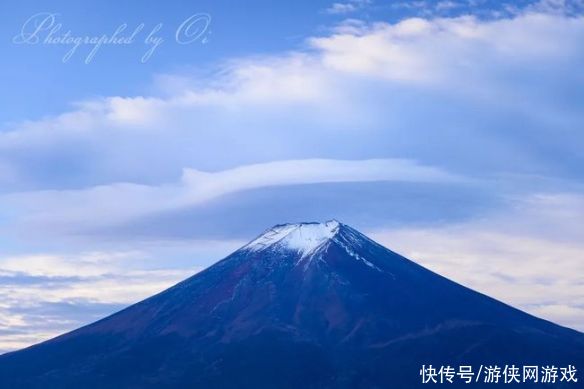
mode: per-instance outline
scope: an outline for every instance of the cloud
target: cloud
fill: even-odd
[[[371,4],[373,0],[351,0],[344,3],[336,2],[338,3],[333,3],[330,7],[325,10],[326,13],[333,14],[346,14],[355,12]]]
[[[224,170],[237,166],[287,159],[327,158],[334,159],[400,158],[456,170],[468,168],[474,171],[532,173],[561,176],[577,173],[581,158],[577,144],[583,140],[580,132],[574,130],[584,117],[576,102],[582,98],[582,80],[578,71],[584,63],[580,42],[584,39],[584,18],[530,11],[512,17],[486,20],[471,16],[404,19],[394,23],[344,22],[323,36],[309,37],[304,48],[281,54],[230,59],[205,78],[190,74],[175,74],[158,77],[158,83],[173,86],[149,96],[111,96],[77,103],[72,111],[39,120],[10,125],[0,133],[0,179],[10,173],[8,183],[0,188],[3,192],[57,188],[79,188],[122,182],[158,184],[176,179],[176,172],[186,166],[202,170]]]
[[[95,250],[89,251],[86,243],[81,249],[69,246],[59,251],[55,249],[49,252],[35,251],[30,244],[25,253],[0,254],[0,353],[24,347],[43,341],[97,320],[161,291],[194,274],[243,245],[242,241],[185,240],[178,242],[134,242],[113,248],[103,244],[97,245]]]
[[[51,269],[52,279],[43,278],[34,283],[21,284],[22,272],[8,276],[4,275],[0,289],[0,298],[3,302],[0,307],[0,353],[24,347],[56,336],[111,314],[124,307],[161,291],[194,273],[199,269],[166,269],[142,271],[124,271],[96,276],[83,276],[79,278],[55,277],[59,270]],[[59,261],[55,261],[57,267],[62,265]]]
[[[203,268],[192,260],[185,265],[170,261],[165,264],[152,260],[151,255],[157,251],[163,256],[168,257],[176,247],[170,247],[159,244],[158,248],[148,253],[138,251],[114,252],[101,251],[60,254],[55,253],[45,254],[41,253],[0,257],[0,353],[24,347],[53,337],[99,319],[138,301],[157,293],[194,274]],[[182,256],[190,251],[201,254],[208,250],[209,242],[199,242],[196,247],[181,247]],[[221,253],[228,252],[219,246],[215,246]]]
[[[523,10],[513,7],[512,10],[516,13],[524,11],[550,14],[567,15],[576,16],[581,15],[584,10],[584,1],[580,0],[542,0],[528,4]]]
[[[329,8],[324,11],[331,14],[342,14],[349,13],[353,12],[357,10],[357,7],[352,3],[333,3]]]
[[[518,71],[526,64],[535,60],[545,61],[572,60],[583,57],[576,44],[576,36],[584,35],[584,18],[569,18],[539,13],[521,15],[512,19],[485,21],[469,15],[451,18],[426,19],[422,18],[409,18],[394,24],[380,23],[366,26],[360,30],[353,30],[349,33],[340,33],[324,37],[311,39],[310,43],[321,51],[322,61],[327,67],[350,73],[355,73],[402,82],[429,83],[440,83],[449,87],[463,87],[468,80],[479,82],[481,87],[487,87],[487,81],[492,82],[503,72]],[[500,65],[499,69],[487,67],[496,63]],[[474,84],[472,90],[479,93]],[[559,36],[564,37],[560,42]]]
[[[514,199],[508,208],[488,217],[459,224],[443,225],[437,227],[396,229],[371,233],[372,237],[392,249],[453,280],[533,314],[563,325],[584,331],[584,296],[581,289],[584,284],[582,254],[584,250],[584,230],[579,227],[584,216],[584,195],[571,193],[533,195],[523,199]]]
[[[503,2],[497,2],[482,0],[463,0],[459,1],[443,0],[415,0],[413,1],[399,1],[391,3],[390,8],[404,12],[408,15],[415,15],[420,17],[431,18],[444,15],[457,16],[472,14],[489,20],[505,18],[521,15],[528,13],[537,13],[554,14],[566,16],[577,16],[581,15],[584,8],[584,2],[581,0],[551,0]]]
[[[386,181],[458,184],[468,182],[465,178],[435,167],[421,165],[413,161],[394,159],[384,159],[348,161],[319,159],[278,161],[261,164],[247,165],[216,172],[205,172],[193,169],[184,169],[180,183],[157,186],[150,186],[122,183],[77,190],[58,190],[11,194],[0,198],[0,203],[10,210],[9,214],[26,215],[19,229],[26,231],[45,231],[48,225],[55,231],[80,233],[92,229],[110,226],[155,213],[199,205],[227,194],[259,188],[321,183],[366,182],[381,182]],[[42,257],[33,259],[42,262]]]
[[[37,255],[20,255],[4,258],[0,258],[0,274],[9,275],[15,275],[24,274],[28,276],[39,277],[73,277],[77,278],[102,276],[111,272],[116,268],[111,265],[119,266],[119,261],[130,258],[134,258],[140,255],[140,253],[132,252],[112,252],[108,253],[96,252],[91,252],[80,255],[68,256],[51,254]]]
[[[215,173],[208,173],[186,168],[183,174],[183,182],[200,193],[204,193],[204,197],[212,197],[231,192],[254,188],[281,185],[340,182],[402,181],[409,182],[445,182],[458,183],[467,181],[467,179],[445,171],[439,168],[420,165],[414,161],[393,159],[380,159],[356,161],[348,161],[315,159],[305,160],[279,161],[263,164],[249,165]]]
[[[346,22],[322,36],[308,38],[305,48],[276,55],[230,59],[205,78],[190,74],[161,75],[157,83],[172,85],[172,92],[162,90],[150,96],[113,96],[77,103],[72,111],[39,120],[10,125],[0,133],[1,170],[10,173],[8,183],[0,188],[3,192],[69,187],[78,188],[122,182],[157,184],[174,180],[177,172],[187,165],[200,170],[223,170],[237,166],[286,159],[328,158],[333,159],[402,158],[456,170],[472,167],[472,171],[534,173],[559,176],[579,172],[581,134],[574,130],[584,117],[576,102],[582,98],[582,81],[578,71],[584,63],[580,43],[584,37],[584,18],[538,12],[523,12],[513,17],[485,20],[471,16],[424,18],[409,18],[393,23]]]
[[[462,6],[462,4],[457,2],[447,0],[445,1],[439,1],[436,5],[436,9],[440,11],[454,9]]]

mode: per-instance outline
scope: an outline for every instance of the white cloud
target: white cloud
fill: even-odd
[[[261,164],[249,165],[214,173],[201,172],[193,169],[185,169],[183,176],[183,182],[201,196],[205,198],[242,190],[271,186],[318,183],[349,182],[398,181],[409,182],[443,182],[458,183],[467,181],[467,179],[445,171],[439,168],[428,166],[423,166],[413,161],[408,160],[388,159],[358,160],[348,161],[317,159],[303,160],[279,161]]]
[[[58,190],[11,194],[0,198],[0,202],[12,213],[23,215],[21,229],[28,231],[36,230],[45,231],[48,225],[56,232],[61,227],[66,231],[79,233],[83,230],[111,225],[154,213],[198,205],[226,194],[257,188],[316,183],[393,181],[435,183],[464,183],[466,179],[436,167],[421,165],[413,161],[396,159],[382,159],[349,161],[318,159],[281,161],[243,166],[216,172],[204,172],[193,169],[184,169],[180,182],[172,185],[150,186],[123,183],[100,186],[79,190]]]
[[[88,252],[72,256],[67,256],[52,254],[19,255],[6,257],[0,257],[0,275],[15,274],[23,274],[36,277],[92,277],[101,276],[113,272],[120,267],[120,261],[139,258],[145,254],[138,252],[128,251],[130,252]]]
[[[566,326],[584,331],[584,327],[581,322],[584,318],[584,308],[572,305],[556,304],[551,303],[532,307],[528,310],[533,314],[540,317],[547,318],[558,323],[562,323]]]
[[[493,110],[493,118],[514,114],[528,116],[555,135],[554,143],[571,151],[579,135],[569,129],[582,119],[580,110],[570,104],[559,104],[571,93],[577,93],[581,81],[576,75],[584,60],[580,47],[584,34],[584,18],[525,11],[511,19],[485,20],[469,16],[430,19],[410,18],[394,23],[345,22],[327,35],[308,39],[306,49],[275,55],[233,59],[205,79],[196,76],[170,75],[158,79],[173,85],[171,93],[149,96],[112,96],[77,104],[74,110],[57,116],[10,126],[0,134],[0,151],[6,166],[10,166],[11,182],[22,181],[22,187],[58,187],[54,171],[78,174],[66,181],[78,187],[121,181],[142,182],[167,181],[183,166],[201,168],[212,163],[214,169],[278,159],[296,159],[325,155],[340,159],[361,159],[365,149],[376,150],[370,154],[394,157],[409,154],[424,162],[433,151],[425,140],[434,127],[450,126],[467,138],[505,144],[500,148],[521,147],[514,138],[521,130],[514,126],[485,134],[476,128],[482,119],[472,116]],[[470,106],[450,105],[452,123],[436,122],[436,104],[457,98]],[[461,137],[451,133],[439,140],[445,155],[455,159],[459,154]],[[533,153],[534,149],[509,151],[514,163],[519,153]],[[477,164],[488,165],[488,155],[474,155]],[[462,167],[469,161],[456,160]],[[7,192],[16,185],[2,187]],[[415,102],[416,110],[407,109]],[[409,144],[398,147],[405,139]],[[224,158],[212,158],[220,153]]]
[[[521,15],[512,19],[484,21],[472,16],[428,19],[420,18],[409,18],[394,24],[380,23],[366,26],[359,31],[354,30],[349,33],[340,33],[324,37],[311,39],[310,43],[320,51],[324,65],[332,69],[396,81],[422,83],[438,83],[462,87],[470,79],[484,87],[487,80],[492,82],[500,71],[514,69],[536,60],[547,61],[581,56],[574,38],[584,36],[584,18],[570,18],[539,13]],[[473,83],[472,88],[476,89],[477,85]]]
[[[354,4],[350,3],[333,3],[326,11],[327,13],[334,14],[342,14],[349,13],[353,12],[357,10],[357,8]]]
[[[34,306],[45,303],[76,302],[119,304],[130,304],[155,294],[196,273],[200,268],[184,269],[132,270],[124,270],[119,273],[105,273],[101,276],[89,277],[82,277],[76,280],[59,282],[55,281],[47,281],[33,286],[19,284],[17,279],[13,285],[7,282],[0,287],[0,295],[13,306],[23,307],[27,304]],[[53,271],[51,276],[56,277],[57,272]],[[68,277],[65,271],[63,277]]]
[[[60,332],[56,331],[54,332],[39,332],[19,334],[11,334],[8,336],[0,336],[0,354],[6,352],[21,349],[26,347],[54,337],[60,334]]]
[[[70,254],[34,254],[0,257],[0,276],[2,280],[0,287],[0,353],[24,347],[48,339],[96,320],[126,305],[132,304],[157,293],[198,272],[202,267],[193,263],[185,267],[180,267],[175,263],[158,264],[157,268],[152,268],[152,259],[149,254],[138,251],[123,251],[115,252],[95,251]],[[198,242],[196,246],[183,248],[183,256],[190,251],[203,253],[208,249],[210,242]],[[102,307],[94,313],[91,308],[95,306]],[[79,309],[83,314],[75,314]]]
[[[580,0],[541,0],[530,4],[523,10],[515,8],[511,9],[516,13],[523,12],[532,12],[565,15],[581,15],[584,10],[584,1]]]
[[[447,225],[438,227],[398,229],[371,233],[372,237],[388,247],[453,280],[533,314],[569,327],[584,330],[584,295],[581,290],[584,283],[584,263],[581,256],[584,251],[584,230],[580,227],[584,216],[584,196],[575,194],[546,194],[531,196],[523,200],[515,200],[514,206],[489,217],[457,225]]]
[[[456,2],[447,0],[445,1],[440,1],[436,4],[436,8],[438,11],[449,10],[461,7],[463,4]]]
[[[20,140],[31,141],[23,136],[30,132],[34,139],[46,132],[54,139],[60,132],[82,134],[87,131],[104,131],[104,127],[128,128],[137,127],[159,128],[162,123],[167,123],[177,111],[192,110],[198,107],[218,106],[228,110],[258,105],[293,104],[300,102],[324,104],[331,99],[338,105],[340,97],[350,98],[352,91],[343,91],[342,78],[363,75],[394,81],[413,83],[441,83],[450,88],[454,84],[458,89],[471,82],[472,88],[477,93],[477,81],[482,88],[497,80],[502,71],[531,71],[524,66],[538,60],[552,64],[559,61],[582,59],[579,44],[584,33],[584,18],[534,12],[521,14],[513,18],[484,21],[471,16],[427,19],[423,18],[408,18],[395,23],[352,23],[349,30],[346,23],[341,24],[331,35],[311,38],[307,41],[314,51],[298,51],[275,56],[240,58],[226,63],[222,71],[210,77],[211,81],[180,79],[187,87],[174,89],[174,95],[167,97],[107,97],[103,99],[78,103],[78,110],[39,121],[30,121],[0,135],[0,149]],[[169,75],[162,79],[172,83],[173,76]]]
[[[28,346],[51,338],[97,320],[123,306],[132,304],[157,293],[194,274],[201,269],[196,268],[184,269],[132,270],[120,270],[116,272],[90,276],[86,267],[81,264],[81,277],[77,278],[63,264],[63,260],[53,257],[54,269],[42,266],[54,278],[32,283],[21,283],[18,278],[29,273],[18,272],[13,274],[13,282],[5,272],[0,289],[0,298],[3,302],[0,308],[0,353]],[[98,315],[87,313],[81,317],[74,317],[75,306],[86,310],[93,305],[105,305]],[[70,305],[70,310],[63,309],[54,313],[45,313],[45,307],[60,305]],[[39,268],[33,265],[31,276],[38,273]],[[58,277],[73,277],[68,280],[59,280]],[[71,261],[70,266],[77,265]],[[102,273],[99,269],[94,273]]]
[[[105,116],[111,122],[119,126],[151,126],[155,123],[159,123],[161,119],[159,116],[167,102],[156,98],[145,98],[141,96],[131,98],[111,97],[106,100]]]
[[[355,12],[371,4],[373,2],[370,0],[352,0],[343,3],[339,2],[333,3],[330,7],[325,10],[326,13],[333,14],[346,14]]]
[[[177,242],[133,242],[130,249],[105,250],[58,252],[33,252],[26,254],[0,255],[0,353],[24,347],[43,341],[102,318],[124,307],[151,296],[198,272],[243,245],[242,241],[206,241],[197,240]]]

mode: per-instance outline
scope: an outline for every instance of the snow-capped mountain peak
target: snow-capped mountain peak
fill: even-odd
[[[314,252],[335,236],[339,230],[341,225],[337,220],[331,220],[323,223],[299,223],[278,225],[268,230],[245,246],[244,249],[252,251],[260,251],[269,248],[275,248],[292,250],[297,252],[304,256]]]
[[[427,361],[459,361],[470,364],[488,361],[511,361],[518,365],[563,365],[584,366],[584,335],[536,318],[444,278],[376,243],[348,225],[331,221],[324,223],[279,224],[209,268],[162,292],[95,323],[27,349],[0,356],[0,388],[56,388],[71,387],[94,388],[125,387],[154,388],[165,387],[240,388],[424,388],[417,371]],[[571,388],[570,383],[553,387]]]

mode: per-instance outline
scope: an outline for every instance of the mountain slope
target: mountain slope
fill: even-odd
[[[237,388],[411,388],[420,385],[419,371],[422,364],[447,365],[474,364],[584,366],[584,335],[529,315],[446,279],[384,248],[348,226],[333,221],[325,223],[303,223],[276,226],[215,265],[163,292],[102,320],[41,344],[0,357],[0,387],[80,387],[135,388],[154,387]]]

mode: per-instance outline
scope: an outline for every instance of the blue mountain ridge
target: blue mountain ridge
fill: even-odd
[[[275,226],[216,264],[166,290],[99,321],[34,346],[0,356],[0,388],[404,388],[428,387],[420,382],[421,365],[499,365],[575,366],[584,370],[584,334],[535,317],[449,280],[383,247],[347,225],[334,221],[323,223],[286,224]],[[468,385],[456,381],[446,387],[493,387],[490,383]],[[551,388],[574,388],[581,384],[561,382]],[[550,387],[543,384],[522,383],[523,388]]]

